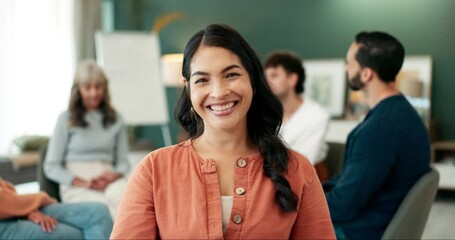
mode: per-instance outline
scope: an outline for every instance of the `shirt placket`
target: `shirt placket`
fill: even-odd
[[[233,204],[229,223],[224,236],[228,239],[240,239],[245,220],[246,206],[247,200],[248,178],[248,170],[250,163],[247,158],[239,158],[236,162],[234,174],[234,183]]]
[[[202,172],[205,178],[207,199],[207,216],[208,224],[207,228],[208,235],[208,239],[223,239],[222,227],[221,204],[221,200],[219,186],[218,175],[216,169],[216,164],[212,159],[208,159],[200,164]]]

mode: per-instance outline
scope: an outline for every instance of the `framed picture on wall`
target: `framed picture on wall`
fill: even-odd
[[[428,55],[422,56],[409,56],[405,57],[402,67],[396,78],[396,83],[399,89],[408,100],[429,127],[431,119],[431,100],[432,66],[432,57]]]
[[[346,77],[344,67],[346,62],[342,59],[322,59],[314,60],[311,59],[302,61],[305,69],[306,75],[304,95],[310,98],[325,107],[332,117],[342,117],[344,113],[345,100],[346,94]]]

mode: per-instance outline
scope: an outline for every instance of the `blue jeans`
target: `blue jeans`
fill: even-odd
[[[25,219],[19,218],[4,220],[0,220],[0,239],[108,239],[112,230],[113,223],[108,208],[104,205],[100,203],[90,203],[57,204],[49,205],[40,209],[45,214],[51,216],[56,219],[58,223],[55,230],[50,233],[43,232],[41,226]]]

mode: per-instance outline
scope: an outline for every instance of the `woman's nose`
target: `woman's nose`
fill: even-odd
[[[214,83],[212,86],[211,92],[211,96],[215,98],[221,98],[226,96],[230,94],[230,92],[231,92],[229,87],[228,84],[222,82],[220,83]]]

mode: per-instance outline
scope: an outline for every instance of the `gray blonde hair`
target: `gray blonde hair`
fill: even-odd
[[[87,59],[80,62],[76,71],[76,73],[74,79],[73,84],[85,84],[91,81],[107,84],[107,78],[103,70],[94,60],[90,59]]]
[[[71,90],[70,99],[68,109],[70,113],[70,117],[69,124],[72,127],[85,127],[89,124],[85,121],[84,117],[86,110],[83,104],[83,100],[80,91],[80,86],[88,83],[92,81],[98,82],[103,84],[105,92],[104,93],[104,97],[100,103],[99,109],[103,115],[103,122],[104,128],[116,122],[116,113],[114,109],[111,104],[109,91],[108,88],[108,80],[103,70],[95,61],[91,59],[87,59],[80,62],[76,71],[73,83]]]

